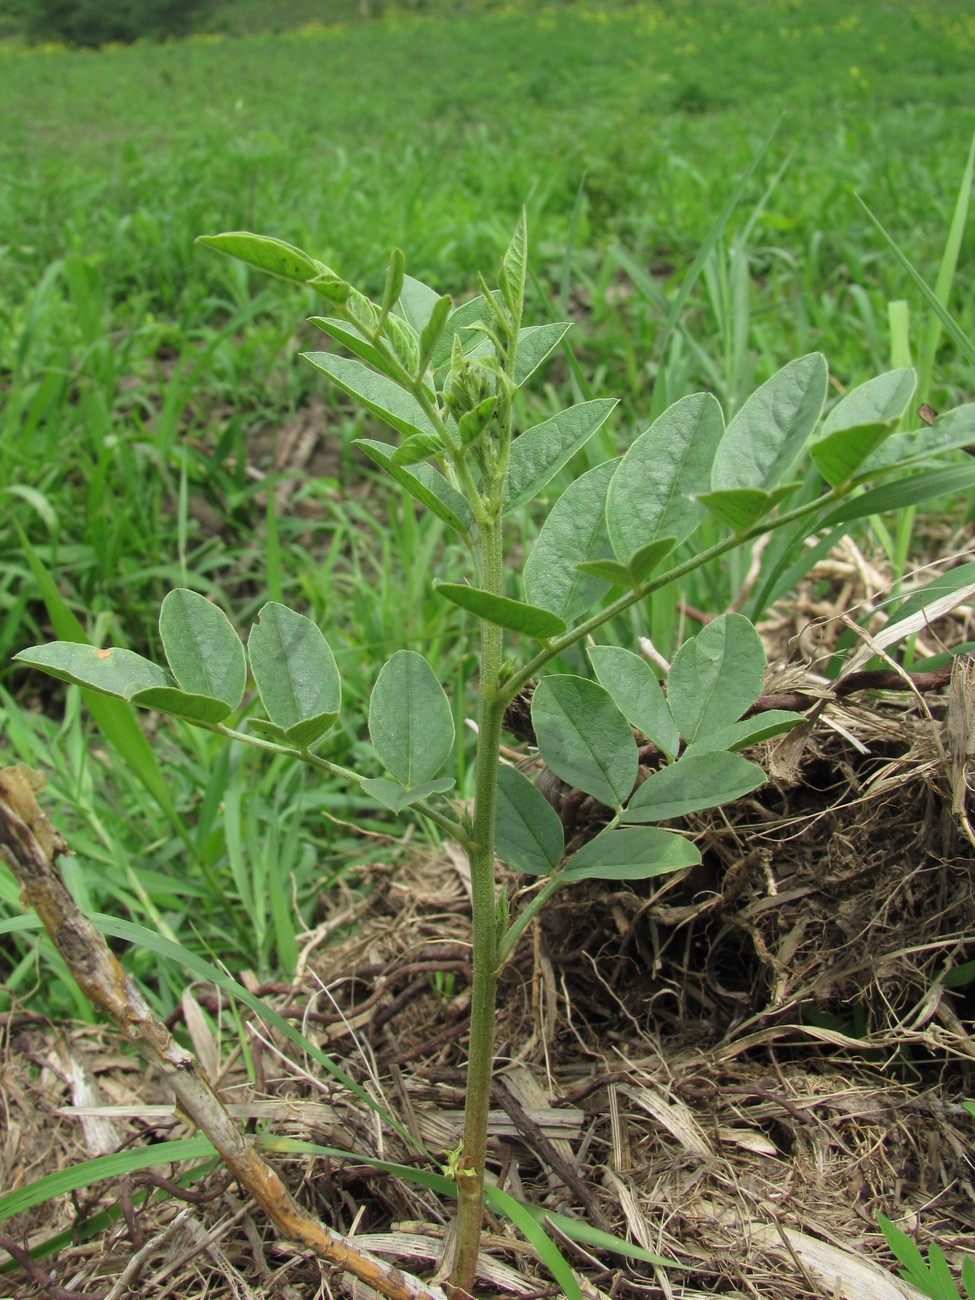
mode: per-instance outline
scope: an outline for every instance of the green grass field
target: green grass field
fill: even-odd
[[[574,391],[623,399],[594,457],[622,447],[664,403],[706,387],[730,409],[789,358],[816,348],[828,356],[837,393],[890,365],[889,302],[907,298],[915,356],[927,327],[927,310],[855,198],[859,194],[933,284],[974,126],[975,19],[967,2],[850,4],[836,0],[677,0],[657,6],[535,8],[443,17],[390,16],[379,22],[81,53],[0,45],[0,392],[0,754],[46,768],[76,854],[69,873],[84,906],[124,914],[266,972],[287,959],[294,927],[312,920],[317,889],[375,849],[322,819],[323,810],[355,817],[356,803],[280,766],[153,720],[174,807],[166,811],[93,735],[80,701],[9,667],[11,654],[51,635],[51,614],[22,544],[26,537],[64,602],[97,640],[153,651],[158,604],[169,587],[184,582],[221,597],[243,628],[269,592],[310,611],[327,628],[348,688],[341,762],[365,755],[364,703],[380,662],[404,644],[446,659],[457,698],[471,663],[454,615],[429,592],[428,574],[452,571],[441,528],[371,476],[349,446],[364,424],[296,353],[321,337],[303,321],[315,304],[193,244],[197,234],[244,227],[295,242],[378,294],[391,245],[405,249],[409,272],[462,299],[497,261],[523,203],[529,208],[535,281],[529,321],[572,314],[572,359],[557,357],[529,399],[537,419]],[[657,343],[666,308],[734,186],[776,130],[687,303],[680,327],[662,352]],[[292,471],[290,513],[268,521],[277,445],[299,427],[328,433],[323,472]],[[939,409],[973,398],[972,370],[947,342],[936,355],[928,398]],[[964,237],[952,309],[963,330],[975,332],[971,231]],[[27,996],[36,975],[26,945],[0,998]],[[722,606],[733,571],[687,598]],[[0,908],[17,915],[16,890],[0,874]],[[63,984],[44,995],[84,1013]],[[300,917],[288,921],[293,877]]]

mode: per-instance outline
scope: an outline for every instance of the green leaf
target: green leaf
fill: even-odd
[[[463,584],[435,583],[434,590],[456,605],[500,627],[527,635],[542,641],[546,641],[566,630],[566,624],[562,619],[545,609]]]
[[[317,293],[332,305],[345,305],[352,296],[357,293],[350,284],[335,273],[329,270],[307,282]]]
[[[646,879],[700,863],[702,856],[694,843],[673,832],[649,827],[605,829],[570,857],[560,877],[565,883],[586,879]]]
[[[555,349],[571,327],[570,323],[552,323],[536,326],[529,326],[519,330],[514,377],[515,386],[521,387]]]
[[[907,410],[915,391],[917,382],[916,372],[911,368],[900,368],[876,376],[848,392],[829,412],[823,423],[823,436],[835,433],[877,423],[890,424],[898,422]]]
[[[521,434],[512,444],[505,493],[504,512],[508,513],[534,499],[538,493],[603,424],[617,403],[614,399],[601,399],[575,405]]]
[[[968,462],[947,468],[916,473],[909,477],[881,485],[846,500],[816,523],[816,529],[827,528],[837,524],[918,504],[928,499],[950,496],[956,500],[959,493],[975,485],[975,464]]]
[[[167,686],[145,688],[135,692],[130,698],[130,702],[141,707],[171,715],[194,724],[212,725],[224,721],[233,711],[226,701],[206,695],[188,692]]]
[[[404,808],[423,800],[434,794],[445,793],[455,785],[453,778],[444,777],[410,788],[400,783],[383,778],[366,778],[361,783],[361,789],[395,813],[399,812]]]
[[[495,851],[503,860],[516,869],[534,875],[550,874],[557,869],[564,849],[564,833],[560,819],[554,808],[532,782],[518,769],[502,765],[499,769],[495,829]]]
[[[736,751],[761,742],[788,731],[805,720],[803,714],[786,710],[766,710],[751,717],[743,719],[708,733],[687,747],[685,755],[696,754],[721,750]]]
[[[499,287],[515,323],[521,318],[527,271],[528,241],[526,209],[522,208],[514,233],[500,264],[498,279]]]
[[[14,656],[15,660],[43,670],[54,677],[72,684],[91,688],[109,696],[129,701],[136,692],[153,687],[171,686],[171,682],[165,671],[140,655],[126,649],[100,649],[93,646],[66,641],[58,641],[28,648]]]
[[[195,242],[211,247],[268,274],[296,283],[305,283],[329,270],[322,263],[312,258],[300,249],[277,238],[245,232],[226,232],[220,234],[198,236]]]
[[[381,315],[384,319],[399,299],[404,285],[405,257],[402,251],[398,247],[394,247],[391,252],[384,288],[384,292],[381,307]]]
[[[568,621],[600,600],[604,587],[599,579],[578,570],[578,565],[611,558],[612,552],[605,523],[604,508],[608,486],[620,461],[610,460],[583,474],[567,487],[546,518],[525,563],[524,578],[526,596],[531,603],[549,610]]]
[[[975,343],[958,324],[910,261],[862,199],[856,197],[921,294],[952,339],[959,351],[971,364],[975,364]]]
[[[664,821],[706,808],[714,807],[741,797],[766,782],[767,778],[762,768],[737,754],[722,752],[710,752],[682,757],[676,763],[652,773],[639,787],[622,815],[625,822],[649,822]]]
[[[729,488],[699,494],[697,500],[713,515],[736,532],[743,533],[769,512],[782,500],[796,490],[799,484],[793,481],[768,491],[757,488]]]
[[[893,425],[877,423],[854,428],[841,430],[817,441],[810,449],[809,454],[825,481],[833,487],[842,487],[893,431]]]
[[[629,795],[637,778],[638,758],[636,743],[624,716],[607,692],[596,683],[573,675],[558,675],[542,678],[535,690],[532,701],[532,720],[540,753],[544,761],[562,780],[612,807],[619,807]]]
[[[649,664],[638,655],[621,647],[602,645],[588,647],[588,655],[600,684],[608,691],[626,719],[671,758],[677,754],[679,746],[678,732],[661,685]]]
[[[92,1186],[105,1179],[118,1178],[138,1170],[170,1165],[175,1161],[205,1160],[215,1155],[214,1147],[204,1135],[198,1135],[191,1138],[169,1140],[140,1147],[134,1147],[74,1163],[45,1176],[34,1179],[26,1185],[0,1197],[0,1221],[78,1189]]]
[[[420,355],[418,335],[409,324],[397,315],[390,315],[385,320],[382,327],[382,332],[397,361],[410,377],[418,375]],[[384,365],[382,369],[396,378],[394,367]]]
[[[635,551],[630,558],[627,567],[629,571],[632,584],[637,586],[648,578],[657,567],[662,559],[674,549],[677,543],[677,538],[673,536],[659,537]]]
[[[450,362],[454,336],[460,339],[462,351],[466,353],[479,346],[482,341],[478,332],[471,327],[477,324],[488,324],[491,318],[491,313],[483,295],[478,295],[455,308],[448,316],[444,332],[435,347],[431,361],[432,368],[437,371]],[[496,303],[501,301],[501,294],[494,290],[492,297]]]
[[[302,747],[309,745],[332,726],[341,704],[341,682],[332,652],[318,625],[308,618],[276,602],[269,602],[262,607],[250,634],[247,647],[254,678],[265,710],[271,723],[282,729],[290,741]]]
[[[162,603],[159,620],[159,629],[170,670],[183,692],[226,702],[229,712],[239,708],[246,683],[246,661],[244,648],[236,631],[222,610],[199,593],[188,589],[177,589],[167,594]]]
[[[182,840],[189,844],[189,832],[175,807],[167,777],[130,707],[122,702],[84,690],[83,698],[97,726],[108,742],[114,746],[127,764],[161,807]],[[26,557],[39,594],[44,603],[55,632],[62,640],[86,644],[87,636],[81,624],[66,604],[51,575],[42,563],[28,540],[18,527],[18,539]]]
[[[865,462],[858,477],[862,478],[877,471],[911,461],[932,458],[951,451],[961,449],[975,442],[975,403],[966,403],[938,416],[933,427],[925,425],[911,432],[891,435]]]
[[[437,431],[417,400],[386,375],[377,373],[357,360],[323,352],[302,353],[302,357],[329,377],[338,387],[356,400],[388,425],[408,437],[416,434],[435,435]]]
[[[475,441],[488,425],[497,407],[498,401],[497,397],[493,395],[484,399],[461,416],[457,427],[458,435],[463,446],[467,447]]]
[[[539,1219],[534,1212],[534,1207],[526,1206],[501,1188],[488,1183],[485,1187],[485,1201],[491,1209],[502,1214],[511,1221],[529,1244],[553,1279],[556,1293],[566,1300],[583,1300],[583,1291],[575,1274],[557,1246],[546,1233],[544,1226],[546,1219],[555,1219],[554,1215]],[[559,1224],[561,1232],[566,1230]]]
[[[267,720],[256,718],[248,718],[248,725],[253,732],[270,740],[301,750],[311,747],[331,730],[338,718],[338,711],[321,713],[285,728]]]
[[[807,438],[817,423],[825,401],[828,379],[828,367],[822,353],[810,353],[787,364],[749,397],[732,420],[719,444],[714,462],[710,485],[714,489],[772,487],[785,475],[797,458]]]
[[[311,316],[308,321],[328,334],[336,341],[380,371],[388,375],[389,364],[381,351],[353,326],[347,322],[329,317]]]
[[[740,718],[760,695],[766,659],[760,638],[748,619],[736,612],[720,616],[681,646],[674,659],[668,678],[668,703],[679,730],[686,741],[690,743]]]
[[[606,515],[609,535],[616,557],[627,564],[632,554],[660,536],[672,535],[682,542],[694,531],[706,511],[694,498],[709,488],[712,459],[725,427],[720,406],[712,394],[689,395],[672,405],[635,441],[623,457],[610,485],[606,502]]]
[[[368,723],[372,743],[389,772],[406,788],[415,788],[433,779],[450,756],[454,739],[454,725],[451,707],[443,688],[423,656],[413,651],[400,650],[381,668],[370,699]]]
[[[903,368],[877,376],[848,393],[829,414],[824,422],[823,437],[811,446],[810,454],[826,481],[835,486],[846,482],[895,428],[907,409],[916,388],[916,375],[912,368]]]
[[[422,375],[432,363],[452,310],[452,302],[449,295],[443,295],[437,299],[429,318],[420,335],[419,342],[419,360],[417,368],[418,374]]]
[[[462,537],[466,537],[472,525],[472,517],[466,499],[432,466],[420,462],[409,469],[393,463],[395,448],[388,444],[370,439],[356,439],[353,444],[361,449],[417,500]]]
[[[606,559],[580,562],[575,567],[582,574],[597,578],[601,581],[616,586],[632,586],[632,576],[628,567],[618,561]]]
[[[393,453],[390,459],[390,464],[394,466],[404,466],[414,464],[425,460],[432,456],[440,455],[444,451],[442,439],[436,434],[415,434],[404,441]]]
[[[404,275],[402,288],[396,307],[397,313],[421,336],[432,318],[441,296],[436,290],[411,276]]]

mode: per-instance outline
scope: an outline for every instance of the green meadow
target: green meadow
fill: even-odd
[[[621,406],[586,455],[594,464],[624,447],[667,403],[704,387],[728,412],[788,359],[818,349],[829,358],[834,395],[922,351],[929,311],[859,201],[867,204],[930,284],[935,281],[975,123],[975,15],[964,0],[862,4],[824,0],[671,0],[660,5],[517,7],[449,16],[388,15],[379,21],[84,52],[0,45],[0,756],[44,768],[73,853],[67,873],[82,906],[130,918],[259,973],[293,966],[297,932],[315,921],[318,892],[386,849],[361,840],[345,823],[389,831],[373,810],[284,763],[230,750],[218,738],[147,718],[169,796],[162,801],[94,729],[78,695],[10,666],[11,655],[78,619],[93,640],[158,654],[155,621],[163,594],[182,583],[217,598],[243,629],[269,594],[310,612],[327,630],[346,684],[347,717],[334,756],[350,766],[369,754],[362,717],[379,664],[404,645],[447,663],[459,720],[471,661],[456,611],[430,593],[430,576],[452,573],[445,529],[375,477],[351,444],[376,432],[297,355],[322,337],[306,320],[317,303],[194,244],[198,234],[248,228],[303,246],[368,292],[380,295],[390,248],[403,248],[409,273],[462,300],[497,262],[524,203],[532,232],[529,323],[571,317],[569,343],[525,399],[524,424],[583,396],[618,396]],[[674,597],[718,613],[742,576],[731,565],[616,629],[625,643],[649,628],[665,653],[675,643]],[[941,410],[975,397],[971,367],[944,336],[922,396]],[[951,309],[962,330],[975,334],[971,227],[963,237]],[[36,960],[27,942],[4,971],[5,999],[35,997]],[[896,573],[919,559],[909,528],[863,536],[866,549],[885,548]],[[711,247],[670,337],[661,327],[701,247]],[[167,1008],[182,984],[146,956],[142,974]],[[66,981],[44,991],[46,1006],[90,1015]],[[0,912],[19,915],[17,889],[0,872]],[[319,440],[314,458],[281,452],[305,436]],[[754,162],[733,212],[721,212]],[[463,752],[454,775],[470,788]],[[534,520],[516,523],[528,547]]]

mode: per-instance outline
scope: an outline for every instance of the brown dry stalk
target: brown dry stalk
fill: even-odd
[[[64,883],[56,861],[68,846],[38,805],[34,794],[45,784],[41,775],[22,765],[0,769],[0,852],[20,883],[24,907],[33,907],[77,982],[94,1006],[111,1017],[125,1039],[134,1045],[146,1061],[161,1070],[184,1113],[212,1143],[232,1173],[268,1215],[282,1236],[309,1250],[329,1264],[354,1275],[391,1300],[447,1300],[441,1287],[424,1283],[364,1251],[307,1214],[294,1199],[279,1176],[248,1141],[225,1108],[195,1057],[175,1041],[164,1023],[151,1011],[137,985],[126,973],[103,938],[73,900]]]

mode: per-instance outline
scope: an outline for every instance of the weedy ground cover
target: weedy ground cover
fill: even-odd
[[[267,596],[307,609],[328,631],[342,675],[347,717],[361,716],[382,662],[403,646],[429,654],[450,690],[459,733],[472,659],[426,575],[456,571],[456,544],[442,518],[416,517],[411,500],[379,489],[351,443],[375,430],[341,395],[325,397],[294,356],[313,336],[294,324],[301,302],[193,249],[199,231],[227,225],[267,229],[312,250],[379,298],[385,248],[408,246],[414,273],[463,298],[478,268],[495,262],[526,194],[534,232],[528,318],[575,318],[574,335],[537,392],[513,397],[521,428],[543,421],[569,402],[622,394],[621,408],[542,494],[546,508],[568,481],[628,446],[667,405],[702,387],[717,394],[730,418],[756,386],[796,354],[829,353],[836,395],[921,351],[927,319],[918,297],[891,328],[887,303],[913,292],[852,194],[856,188],[934,280],[972,127],[962,111],[974,36],[964,8],[887,13],[880,37],[871,7],[785,5],[756,28],[754,6],[730,5],[512,13],[431,21],[391,19],[379,26],[81,55],[52,51],[4,54],[9,187],[0,214],[10,295],[1,361],[7,384],[2,445],[4,657],[49,631],[68,640],[80,615],[94,640],[161,656],[154,615],[165,590],[190,585],[220,601],[244,628]],[[50,768],[72,815],[72,883],[88,909],[127,913],[168,936],[264,973],[295,967],[298,930],[313,919],[323,873],[339,878],[364,850],[352,832],[322,832],[321,806],[350,809],[279,762],[253,764],[201,732],[192,741],[160,724],[144,750],[118,713],[98,720],[117,753],[137,754],[134,773],[94,752],[76,694],[56,722],[20,714],[4,696],[4,742],[17,756]],[[712,612],[725,609],[742,584],[733,563],[694,588],[685,574],[611,634],[627,645],[648,626],[668,656],[687,632],[672,616],[677,596]],[[943,409],[970,395],[970,371],[954,349],[939,350],[926,397]],[[366,729],[342,722],[333,759],[353,769],[372,759]],[[324,462],[272,454],[324,425],[334,451]],[[150,948],[137,961],[163,1011],[177,999],[179,974],[156,975]],[[663,322],[700,249],[707,251],[677,324],[662,347]],[[34,976],[29,944],[13,960],[7,996],[21,997]],[[473,792],[469,749],[459,745],[451,762],[458,791]],[[7,675],[8,688],[54,712],[35,681]],[[85,1011],[62,980],[48,992],[50,1008]],[[516,520],[526,551],[538,540],[540,515]],[[364,801],[352,810],[366,829],[388,829]],[[951,305],[971,336],[971,297],[962,293]],[[728,220],[715,221],[751,164]],[[16,888],[4,880],[4,907],[17,913]],[[765,153],[770,118],[787,113]],[[910,529],[890,550],[910,553]]]

